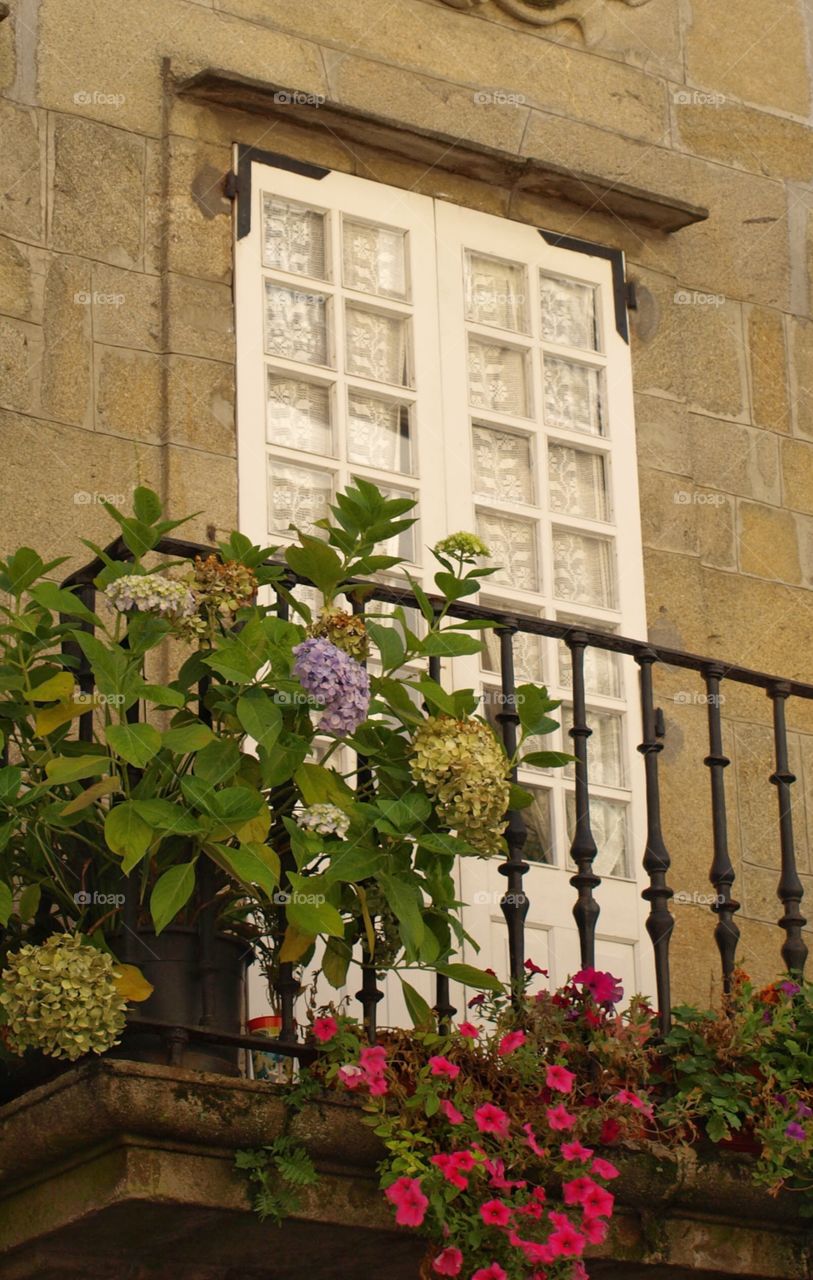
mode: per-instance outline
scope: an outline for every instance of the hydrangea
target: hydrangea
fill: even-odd
[[[335,835],[342,839],[346,837],[350,824],[350,819],[341,809],[330,803],[319,803],[309,806],[296,815],[296,820],[300,828],[322,835]]]
[[[362,662],[369,656],[369,641],[363,617],[350,614],[338,608],[324,608],[308,630],[308,634],[313,637],[327,639],[338,648],[342,650],[357,661]]]
[[[197,612],[198,605],[194,594],[187,583],[169,579],[157,574],[125,575],[112,582],[105,590],[105,594],[116,609],[123,613],[132,611],[152,612],[171,619],[191,617]]]
[[[483,854],[491,854],[500,850],[510,790],[507,775],[508,764],[503,750],[489,726],[476,719],[460,720],[445,716],[428,718],[417,730],[412,743],[411,773],[434,801],[436,812],[443,823],[456,831]]]
[[[437,555],[458,556],[464,559],[468,559],[480,556],[490,556],[490,549],[478,536],[469,532],[459,531],[444,538],[435,545],[434,551]]]
[[[236,561],[223,562],[215,554],[210,554],[206,559],[196,556],[192,586],[199,605],[203,605],[226,621],[231,623],[237,610],[253,603],[258,587],[256,575],[252,569]]]
[[[325,709],[320,720],[319,729],[341,736],[352,734],[367,717],[369,705],[370,687],[368,674],[360,664],[326,638],[311,637],[294,647],[295,663],[293,671],[305,690],[321,702]]]
[[[6,1031],[10,1047],[19,1054],[32,1047],[50,1057],[74,1060],[89,1052],[100,1054],[116,1044],[125,1024],[124,1012],[126,1004],[117,987],[114,961],[109,954],[99,951],[75,934],[54,934],[41,945],[27,945],[8,957],[8,968],[3,971],[0,998],[7,1020]]]

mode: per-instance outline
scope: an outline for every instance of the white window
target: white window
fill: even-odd
[[[285,541],[291,522],[306,528],[355,474],[417,501],[418,525],[398,549],[430,583],[434,563],[427,547],[456,529],[477,530],[502,570],[485,582],[480,603],[639,637],[646,634],[629,349],[617,329],[612,264],[606,257],[554,246],[535,228],[339,173],[313,178],[253,162],[250,229],[236,247],[239,502],[241,528],[255,540]],[[629,990],[652,987],[639,870],[644,843],[635,745],[640,740],[635,664],[604,651],[588,650],[586,664],[592,821],[601,876],[597,961],[619,973]],[[523,772],[536,800],[528,816],[528,924],[538,960],[560,982],[579,965],[569,850],[574,818],[574,780],[569,770]],[[466,925],[482,947],[477,963],[504,968],[505,933],[498,902],[506,884],[495,862],[462,861],[461,896],[469,905]],[[519,634],[514,647],[518,680],[544,682],[562,700],[565,724],[572,685],[569,650],[555,639]],[[483,713],[492,720],[499,710],[499,648],[492,637],[480,659],[455,660],[448,679],[483,690]]]

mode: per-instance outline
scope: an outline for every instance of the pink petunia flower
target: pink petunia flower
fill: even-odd
[[[586,1237],[575,1229],[572,1224],[568,1223],[561,1226],[551,1234],[548,1243],[555,1257],[578,1257],[583,1253],[586,1243]]]
[[[447,1121],[453,1125],[458,1125],[464,1123],[464,1115],[456,1108],[452,1102],[447,1099],[442,1099],[440,1103],[440,1109]]]
[[[325,1043],[332,1039],[338,1032],[338,1024],[335,1018],[331,1016],[316,1018],[312,1029],[314,1037],[321,1043]]]
[[[548,1122],[551,1128],[556,1131],[566,1130],[572,1128],[576,1122],[576,1118],[569,1113],[563,1104],[558,1104],[556,1107],[547,1109],[546,1114]]]
[[[594,968],[585,968],[578,972],[572,979],[573,983],[584,986],[591,994],[596,1003],[602,1005],[618,1003],[623,997],[623,988],[618,980],[608,972],[599,971]]]
[[[651,1119],[653,1115],[652,1105],[648,1103],[637,1094],[625,1089],[620,1091],[615,1095],[613,1100],[632,1107]]]
[[[463,1261],[463,1254],[459,1249],[453,1246],[447,1246],[432,1260],[432,1268],[437,1274],[445,1276],[457,1276],[462,1269]]]
[[[581,1225],[581,1229],[589,1243],[595,1245],[603,1243],[606,1239],[609,1231],[609,1225],[605,1219],[598,1217],[591,1217],[585,1216]]]
[[[533,1153],[543,1159],[547,1154],[547,1150],[541,1147],[530,1123],[526,1123],[522,1127],[526,1135],[526,1143]]]
[[[574,1263],[572,1268],[570,1280],[589,1280],[588,1273],[583,1263],[579,1260]]]
[[[489,1102],[477,1108],[474,1113],[475,1124],[480,1132],[493,1134],[499,1138],[504,1138],[508,1135],[510,1123],[507,1113]]]
[[[507,1274],[498,1263],[492,1262],[488,1267],[479,1269],[472,1275],[471,1280],[507,1280]]]
[[[563,1188],[563,1193],[565,1204],[570,1205],[583,1204],[586,1196],[591,1188],[596,1185],[591,1179],[585,1176],[581,1176],[564,1183]]]
[[[438,1054],[429,1058],[429,1063],[430,1071],[433,1076],[440,1076],[452,1080],[456,1078],[460,1073],[460,1067],[452,1062],[447,1058]]]
[[[607,1180],[611,1180],[619,1176],[619,1170],[610,1162],[600,1157],[597,1157],[593,1160],[591,1168],[593,1173],[597,1176]]]
[[[382,1075],[386,1068],[386,1050],[381,1046],[366,1046],[360,1050],[359,1064],[364,1072],[369,1076]]]
[[[493,1199],[482,1204],[480,1208],[480,1216],[485,1224],[502,1228],[508,1225],[511,1219],[511,1210],[505,1203],[497,1199]]]
[[[420,1180],[403,1176],[385,1190],[385,1196],[396,1208],[396,1223],[403,1226],[418,1227],[422,1225],[429,1202],[427,1197],[422,1192]]]
[[[576,1077],[574,1073],[559,1065],[551,1065],[547,1067],[546,1078],[546,1084],[548,1088],[567,1094],[571,1092]]]
[[[360,1087],[365,1081],[366,1077],[361,1067],[355,1064],[349,1064],[339,1067],[338,1076],[344,1086],[349,1090],[353,1091]]]
[[[495,1160],[486,1159],[483,1163],[484,1170],[489,1176],[489,1186],[495,1189],[509,1192],[515,1188],[524,1189],[528,1183],[524,1181],[509,1180],[505,1176],[505,1162],[499,1159]]]
[[[549,1243],[543,1243],[528,1241],[523,1241],[521,1247],[526,1258],[530,1263],[535,1264],[539,1263],[543,1264],[552,1263],[555,1259],[555,1255]]]
[[[385,1096],[388,1092],[388,1085],[386,1080],[383,1076],[376,1076],[368,1077],[367,1083],[369,1092],[371,1096]]]
[[[538,974],[543,976],[548,977],[548,970],[541,968],[535,964],[535,962],[531,958],[525,960],[524,967],[529,974],[534,975]]]
[[[571,1142],[563,1144],[560,1149],[562,1157],[568,1161],[577,1161],[586,1162],[593,1154],[593,1150],[582,1145],[580,1141],[575,1140]]]
[[[460,1024],[458,1030],[460,1035],[461,1035],[465,1038],[475,1039],[479,1037],[480,1031],[478,1027],[470,1022],[465,1021]]]
[[[524,1044],[527,1038],[526,1033],[521,1030],[515,1030],[505,1034],[500,1041],[498,1047],[498,1056],[506,1056],[513,1052]]]
[[[608,1217],[612,1214],[615,1199],[612,1193],[592,1182],[590,1187],[581,1201],[585,1218]]]
[[[445,1179],[459,1189],[464,1190],[468,1188],[468,1179],[463,1176],[452,1155],[437,1153],[431,1157],[431,1163],[440,1169]]]

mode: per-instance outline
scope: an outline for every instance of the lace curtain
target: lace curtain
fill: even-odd
[[[405,232],[368,224],[345,218],[342,228],[343,242],[343,279],[345,287],[362,292],[404,300],[406,295]]]
[[[560,278],[542,276],[541,281],[540,296],[542,341],[588,350],[598,350],[595,300],[595,288],[591,285],[586,285]]]
[[[524,352],[514,347],[469,338],[469,397],[472,407],[525,417],[529,416],[529,404],[526,359]]]
[[[466,318],[473,322],[519,332],[526,331],[526,272],[524,266],[466,251],[465,287],[466,295]]]
[[[548,452],[548,470],[551,509],[555,512],[591,519],[606,521],[610,518],[605,460],[602,455],[557,444],[550,444]]]
[[[399,316],[370,311],[348,304],[345,313],[346,337],[346,370],[348,374],[367,379],[405,386],[408,382],[407,353],[407,320]]]
[[[473,443],[475,491],[480,495],[506,501],[515,501],[531,505],[534,500],[534,491],[530,440],[526,437],[512,433],[477,425],[473,429]]]
[[[290,289],[265,280],[265,341],[267,353],[304,363],[324,366],[328,364],[327,297],[321,294]]]
[[[269,457],[269,533],[289,532],[289,526],[293,524],[305,531],[312,532],[315,521],[329,515],[329,506],[333,497],[333,478],[329,472],[285,463]]]
[[[320,279],[326,279],[326,257],[325,214],[306,206],[265,193],[263,200],[263,262],[266,267]]]
[[[598,851],[593,865],[598,876],[629,876],[629,866],[627,832],[627,820],[628,806],[623,803],[591,796],[590,809],[591,828]],[[576,821],[575,795],[568,792],[566,799],[568,838],[572,842]]]
[[[306,381],[279,375],[268,369],[267,374],[267,422],[269,442],[285,447],[330,455],[334,452],[330,414],[330,400],[328,388]]]

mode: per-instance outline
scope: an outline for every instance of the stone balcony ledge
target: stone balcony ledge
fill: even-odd
[[[378,1143],[351,1103],[331,1100],[303,1111],[292,1127],[308,1147],[321,1172],[320,1183],[304,1197],[301,1211],[280,1228],[260,1223],[251,1210],[246,1183],[233,1164],[235,1149],[269,1142],[283,1130],[285,1110],[275,1088],[266,1084],[118,1060],[101,1060],[72,1070],[0,1108],[0,1278],[15,1280],[159,1280],[357,1280],[386,1273],[388,1280],[416,1280],[423,1245],[412,1233],[396,1229],[377,1186]],[[748,1158],[730,1154],[664,1153],[627,1153],[618,1160],[623,1172],[615,1188],[619,1203],[611,1239],[588,1263],[591,1277],[615,1280],[719,1280],[732,1276],[803,1280],[811,1275],[808,1238],[791,1196],[772,1198],[750,1181]]]

